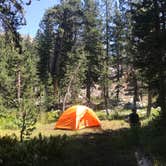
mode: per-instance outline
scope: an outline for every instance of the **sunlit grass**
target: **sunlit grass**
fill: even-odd
[[[43,134],[41,135],[48,137],[52,135],[53,136],[62,135],[66,134],[67,135],[78,135],[90,133],[101,133],[105,131],[106,130],[117,130],[123,128],[129,128],[129,124],[122,120],[111,120],[113,121],[106,120],[102,120],[101,123],[101,127],[83,128],[85,129],[77,130],[66,130],[54,129],[55,123],[45,124],[38,123],[36,124],[36,128],[33,132],[31,137],[38,136],[39,134]],[[0,129],[0,136],[10,135],[15,134],[18,138],[19,136],[19,130],[4,129]]]
[[[56,119],[54,120],[55,113],[49,113],[49,116],[45,114],[41,115],[43,116],[36,124],[36,128],[33,132],[30,140],[24,142],[24,147],[20,146],[19,137],[19,130],[14,129],[6,129],[2,128],[0,129],[1,143],[6,144],[11,141],[12,144],[16,136],[17,138],[16,144],[9,156],[8,150],[12,147],[4,148],[0,154],[4,154],[4,150],[8,151],[6,153],[9,158],[16,151],[15,149],[16,147],[19,156],[23,154],[24,150],[26,151],[26,155],[30,155],[32,151],[28,149],[33,149],[34,153],[31,157],[33,158],[34,154],[39,156],[44,153],[44,158],[49,158],[50,155],[54,156],[55,146],[53,149],[52,146],[59,141],[57,146],[60,146],[60,149],[58,148],[57,152],[62,151],[61,155],[64,159],[66,163],[70,162],[69,166],[70,165],[75,165],[77,162],[78,166],[81,157],[85,158],[91,156],[92,156],[93,160],[92,165],[97,162],[101,162],[106,164],[110,154],[111,158],[112,157],[111,161],[117,165],[126,162],[125,164],[130,162],[129,166],[130,165],[134,165],[135,161],[134,153],[136,148],[135,143],[136,140],[134,136],[134,139],[129,124],[124,120],[131,112],[131,110],[111,110],[109,116],[107,116],[105,111],[97,111],[96,114],[100,118],[101,122],[101,127],[99,128],[94,127],[77,130],[60,130],[54,129]],[[154,161],[156,166],[160,166],[163,162],[165,165],[165,160],[157,157],[165,157],[165,147],[164,149],[165,141],[165,135],[155,135],[159,132],[153,131],[153,126],[149,125],[154,119],[154,118],[159,116],[159,112],[158,109],[152,109],[152,114],[148,119],[146,116],[146,109],[139,109],[138,112],[141,122],[142,126],[139,135],[140,144],[144,147],[144,152],[153,156]],[[105,154],[98,156],[97,150],[101,150],[101,154]],[[56,161],[58,161],[63,164],[62,160],[56,157]],[[1,137],[6,135],[11,136],[3,138]],[[69,156],[71,152],[70,161],[68,160]],[[26,161],[29,161],[28,156]],[[73,156],[74,153],[77,157]],[[37,148],[40,151],[36,151]],[[54,160],[54,157],[50,158]],[[65,144],[62,146],[63,142]],[[48,148],[50,150],[45,150]],[[18,160],[16,158],[15,162]],[[109,154],[106,153],[109,151]]]
[[[45,117],[43,118],[48,118],[49,116],[49,119],[44,119],[44,121],[41,121],[41,118],[36,124],[36,128],[33,132],[31,137],[37,136],[37,135],[41,134],[48,137],[52,135],[53,136],[62,135],[66,134],[67,135],[73,135],[91,133],[101,133],[105,131],[106,130],[118,130],[124,128],[129,128],[129,124],[125,121],[125,118],[132,112],[129,110],[111,110],[109,116],[107,116],[105,111],[97,111],[96,113],[99,118],[101,121],[101,128],[87,128],[79,130],[73,130],[75,131],[69,130],[60,130],[54,129],[55,124],[57,119],[57,116],[55,113],[49,113],[49,115],[41,115]],[[146,110],[144,109],[140,109],[142,110],[138,110],[139,118],[140,116],[142,126],[144,126],[148,125],[149,122],[152,121],[152,115],[154,115],[158,116],[158,112],[157,109],[152,109],[152,114],[148,119],[146,116]],[[19,130],[14,128],[16,127],[14,125],[12,130],[11,127],[12,123],[10,122],[11,123],[10,126],[11,128],[3,129],[5,128],[0,128],[0,136],[11,135],[15,134],[15,135],[19,137]],[[56,116],[56,117],[53,123],[53,116]],[[3,120],[3,125],[5,125],[4,118]],[[9,123],[9,120],[7,119],[6,123]]]
[[[6,136],[10,136],[15,135],[18,137],[19,137],[19,130],[3,129],[0,129],[0,137]]]

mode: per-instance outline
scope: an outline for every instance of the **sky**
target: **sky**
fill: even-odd
[[[38,30],[40,21],[41,21],[44,14],[47,9],[54,6],[55,5],[60,1],[58,0],[43,0],[37,1],[39,0],[33,0],[30,6],[26,6],[25,9],[25,16],[27,25],[20,27],[20,28],[19,32],[23,35],[30,35],[31,37],[35,37],[37,30]]]
[[[39,24],[42,19],[43,16],[45,12],[48,8],[52,7],[60,2],[58,1],[60,0],[33,0],[30,6],[25,6],[25,16],[27,25],[20,27],[19,32],[23,35],[30,35],[31,37],[35,37],[38,29],[39,28]],[[117,1],[119,5],[119,0],[117,0]]]

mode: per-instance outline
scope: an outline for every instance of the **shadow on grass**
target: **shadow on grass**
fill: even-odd
[[[159,157],[164,156],[165,148],[161,146],[166,145],[165,142],[166,135],[161,135],[155,136],[156,131],[161,134],[160,130],[154,131],[152,126],[148,126],[135,131],[126,128],[122,128],[118,130],[105,130],[100,133],[87,133],[80,135],[76,134],[76,135],[69,136],[65,135],[61,136],[57,136],[43,137],[41,134],[37,137],[22,143],[18,142],[15,137],[4,137],[0,138],[0,165],[7,166],[108,166],[136,166],[136,160],[134,154],[140,145],[144,152],[158,154]],[[162,140],[162,144],[160,143],[160,139]]]
[[[136,166],[136,163],[134,155],[134,143],[130,139],[130,131],[127,129],[122,129],[117,131],[107,130],[100,133],[95,133],[91,134],[91,133],[80,135],[66,136],[68,135],[58,136],[44,137],[40,135],[38,137],[22,143],[18,142],[16,138],[4,137],[0,139],[0,159],[4,166],[28,166],[32,165],[37,166],[94,166],[107,166],[105,165],[114,166]]]
[[[165,166],[166,164],[166,135],[165,128],[166,124],[165,119],[163,120],[159,117],[155,119],[149,123],[149,124],[141,129],[140,134],[140,143],[141,145],[144,149],[145,154],[151,155],[155,166]]]

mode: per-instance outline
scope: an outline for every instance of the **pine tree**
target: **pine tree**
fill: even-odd
[[[101,52],[102,56],[101,61],[101,70],[100,72],[102,73],[100,78],[101,82],[101,85],[103,89],[103,94],[105,106],[107,116],[108,115],[109,115],[108,109],[109,105],[109,87],[110,83],[109,74],[110,61],[111,57],[111,37],[111,33],[112,15],[112,10],[113,0],[109,1],[110,0],[102,0],[100,7],[101,5],[100,13],[103,13],[101,14],[102,24],[102,28],[104,33],[102,34],[103,36],[103,46],[104,46],[102,51]]]
[[[121,17],[123,24],[122,45],[123,61],[126,67],[127,73],[126,73],[129,78],[127,79],[128,81],[128,86],[127,84],[128,89],[133,96],[133,107],[136,107],[136,103],[138,100],[139,91],[138,80],[138,72],[136,67],[134,63],[135,61],[136,54],[138,54],[134,41],[135,39],[133,35],[134,32],[133,31],[134,22],[133,17],[133,11],[136,11],[133,5],[138,3],[138,1],[136,1],[128,0],[130,1],[120,0],[119,3],[120,10],[122,14],[122,17]],[[125,59],[123,58],[124,56],[125,58]],[[124,37],[124,41],[123,39]]]
[[[20,109],[17,115],[16,120],[16,125],[19,127],[20,131],[20,139],[21,143],[24,139],[29,139],[30,137],[30,136],[35,128],[36,120],[37,122],[37,117],[38,113],[34,104],[35,101],[32,99],[23,99],[20,104],[20,108],[18,109]]]
[[[137,49],[137,53],[134,60],[135,67],[137,67],[140,71],[143,77],[147,79],[146,83],[148,84],[149,99],[148,112],[148,116],[150,113],[150,107],[151,101],[150,97],[152,92],[152,89],[156,89],[158,91],[159,99],[159,105],[161,106],[162,112],[164,115],[165,105],[165,90],[164,86],[165,82],[164,77],[165,79],[165,61],[163,57],[164,57],[165,47],[163,43],[164,43],[165,39],[165,17],[164,12],[165,14],[164,6],[166,5],[164,1],[156,0],[152,0],[148,1],[139,1],[139,3],[133,3],[132,15],[133,25],[133,36],[135,48]],[[154,88],[154,85],[158,85],[156,86]],[[160,65],[160,69],[158,68]]]
[[[112,58],[114,65],[116,69],[116,82],[117,84],[115,88],[116,88],[116,97],[117,103],[119,100],[119,96],[122,84],[121,86],[121,83],[122,71],[123,59],[123,55],[125,51],[125,45],[124,47],[125,39],[125,35],[124,28],[125,30],[124,23],[123,14],[121,10],[121,5],[120,3],[118,7],[118,5],[116,1],[114,4],[114,12],[112,26],[112,40],[111,49],[113,58]]]
[[[82,49],[82,46],[76,46],[76,48],[74,48],[72,52],[70,52],[68,56],[69,56],[69,60],[67,66],[67,71],[65,75],[65,79],[63,81],[64,85],[65,84],[63,89],[65,92],[63,103],[63,112],[65,108],[65,103],[66,105],[67,101],[73,103],[77,103],[79,102],[78,97],[80,93],[80,91],[83,87],[83,82],[85,79],[86,60],[86,59],[83,47]],[[69,101],[69,97],[70,95],[70,99]]]
[[[100,20],[98,16],[99,12],[97,6],[97,2],[96,2],[93,0],[84,0],[84,4],[83,8],[84,12],[84,16],[83,23],[84,21],[83,32],[83,42],[85,47],[85,51],[87,62],[86,77],[85,81],[87,102],[90,103],[91,101],[91,87],[97,82],[100,75],[99,71],[100,69],[100,62],[102,46],[102,37],[101,33]]]
[[[20,0],[12,1],[11,0],[7,1],[0,2],[0,22],[2,33],[2,39],[4,39],[4,33],[6,38],[7,44],[3,40],[0,44],[4,46],[0,51],[2,53],[0,59],[0,65],[3,71],[0,77],[5,80],[0,80],[0,83],[4,88],[1,94],[7,96],[1,101],[5,107],[9,109],[17,107],[20,114],[23,110],[22,108],[23,100],[27,100],[30,99],[34,105],[35,103],[34,96],[34,89],[35,85],[34,83],[36,76],[36,71],[35,73],[36,66],[36,62],[34,56],[36,55],[30,50],[26,50],[31,48],[25,48],[22,44],[22,40],[20,35],[18,32],[19,27],[25,24],[24,15],[24,2]],[[27,122],[33,121],[32,118],[32,111],[29,111],[26,115],[26,117],[31,115],[31,119],[28,119]],[[28,131],[27,126],[21,125],[24,131]],[[3,85],[3,82],[6,82],[6,86]],[[28,5],[32,2],[30,0],[27,5]],[[33,124],[29,124],[30,127]],[[28,103],[24,104],[25,105]],[[27,111],[28,107],[26,110]]]
[[[10,45],[5,42],[5,37],[6,36],[2,35],[0,37],[0,45],[2,49],[0,49],[0,71],[1,69],[0,78],[0,86],[1,88],[0,93],[2,97],[1,104],[4,105],[5,108],[9,108],[13,107],[17,105],[16,94],[16,87],[15,83],[16,75],[16,67],[18,60],[18,54],[16,50],[15,52],[13,45]]]
[[[28,0],[23,2],[22,0],[4,0],[0,2],[0,27],[3,29],[1,29],[5,34],[8,41],[10,44],[10,42],[14,44],[15,48],[19,48],[19,52],[21,53],[21,48],[22,50],[20,43],[21,36],[20,35],[18,32],[18,28],[19,28],[27,23],[26,22],[24,15],[24,5],[30,5],[32,0]]]
[[[18,115],[22,115],[23,112],[22,105],[27,108],[23,110],[28,111],[28,103],[22,101],[27,101],[32,103],[30,105],[35,107],[36,105],[36,93],[35,88],[37,87],[38,83],[37,70],[36,72],[37,59],[33,43],[27,38],[28,39],[23,40],[22,46],[24,51],[24,53],[20,56],[15,48],[15,46],[5,42],[5,36],[1,34],[0,41],[0,45],[4,48],[0,50],[0,67],[1,71],[0,76],[0,83],[1,89],[0,94],[2,97],[0,101],[1,109],[1,113],[6,116],[7,116],[9,111],[13,109],[18,109]],[[21,88],[20,95],[20,100],[18,103],[17,96],[17,73],[18,65],[21,72],[20,79],[21,83],[19,84],[21,85],[20,90]],[[27,112],[26,112],[26,116],[30,116],[31,120],[27,120],[27,123],[32,122],[32,110],[28,112]],[[33,108],[33,112],[36,112],[38,110],[34,109]],[[24,128],[25,132],[28,128]],[[30,123],[28,127],[31,127]],[[38,117],[36,116],[36,114],[34,118]],[[21,117],[23,116],[18,116]]]
[[[20,64],[19,65],[21,73],[20,79],[21,83],[20,103],[19,101],[18,105],[18,110],[16,123],[20,129],[20,140],[23,141],[24,137],[29,138],[32,132],[35,128],[34,126],[37,120],[38,110],[37,105],[38,107],[38,102],[39,102],[37,97],[39,89],[38,90],[39,84],[39,83],[37,71],[37,64],[38,60],[37,53],[35,49],[35,42],[29,37],[25,38],[24,38],[22,43],[23,53],[21,57],[19,54],[19,58],[23,58],[19,60]]]
[[[58,101],[61,102],[61,98],[63,97],[63,89],[62,91],[64,84],[62,83],[64,80],[65,76],[68,69],[67,68],[68,63],[70,60],[69,56],[70,52],[74,52],[77,44],[75,44],[80,42],[80,38],[79,34],[81,26],[81,10],[80,5],[81,7],[81,1],[79,0],[74,0],[70,1],[63,1],[58,5],[50,9],[46,12],[44,17],[41,23],[41,28],[38,37],[40,62],[40,66],[41,66],[39,70],[42,75],[41,76],[41,80],[45,79],[44,85],[47,87],[47,83],[46,83],[48,79],[46,76],[50,74],[53,80],[54,90],[54,95],[58,97]],[[42,74],[45,73],[47,74]]]

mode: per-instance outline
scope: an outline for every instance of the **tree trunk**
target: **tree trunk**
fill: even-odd
[[[20,108],[21,96],[21,74],[20,65],[18,62],[17,67],[18,67],[17,70],[18,70],[17,73],[17,97],[19,105]],[[17,34],[17,36],[15,42],[16,45],[15,46],[18,50],[19,56],[23,55],[22,54],[22,47],[20,43],[21,39],[20,38],[20,34],[16,32]]]
[[[166,13],[164,9],[164,5],[163,7],[162,14],[162,21],[163,19],[162,24],[162,31],[165,31],[166,27],[166,23],[165,19],[166,17]]]
[[[166,118],[166,92],[165,83],[165,79],[163,75],[163,72],[161,72],[159,85],[160,86],[159,89],[159,104],[161,108],[161,112],[163,117]]]
[[[86,95],[88,106],[90,104],[91,100],[91,82],[90,69],[91,68],[89,64],[88,66],[88,71],[87,78],[86,91]]]
[[[108,13],[108,0],[105,1],[106,5],[105,3],[106,7],[106,56],[105,60],[104,64],[105,62],[106,72],[103,74],[105,75],[104,78],[104,98],[105,108],[107,116],[109,115],[108,108],[109,93],[108,80],[108,68],[109,52],[109,23],[108,16],[109,18]]]
[[[143,80],[141,80],[141,89],[139,91],[140,100],[142,104],[143,107],[143,101],[142,103],[143,99]]]
[[[17,96],[18,102],[20,105],[21,97],[21,72],[19,68],[17,75]]]
[[[58,83],[57,79],[54,79],[54,96],[56,97],[57,95],[57,100],[59,106],[60,104],[60,95]]]
[[[74,72],[71,76],[67,89],[67,91],[64,98],[63,103],[62,111],[64,112],[66,106],[66,102],[69,92],[70,94],[70,88],[71,90],[72,83],[76,75],[79,71],[79,69],[81,65],[81,63],[79,63],[77,67],[74,71]]]
[[[117,102],[119,102],[119,98],[120,88],[120,75],[119,62],[119,55],[116,56],[118,56],[117,61],[117,84],[116,88],[117,86],[116,92],[116,96]]]
[[[21,131],[20,131],[20,140],[22,142],[23,141],[23,137],[24,137],[24,132],[26,128],[25,122],[26,122],[26,112],[24,112],[23,110],[21,110],[22,111],[22,115],[21,116],[22,116],[22,126],[21,126]],[[22,108],[21,108],[22,109]]]
[[[161,108],[161,112],[163,117],[164,117],[165,120],[166,118],[166,90],[165,86],[166,82],[165,83],[166,79],[165,81],[164,65],[166,65],[162,63],[160,68],[159,75],[159,79],[160,77],[159,82],[159,104]],[[160,25],[161,21],[160,23],[161,20],[159,16],[160,11],[159,10],[159,5],[157,0],[154,0],[153,3],[154,3],[155,13],[154,17],[155,21],[155,29],[158,39],[159,37],[159,35],[161,31]],[[162,53],[160,49],[160,54],[158,55],[162,55]],[[164,29],[165,31],[165,27],[163,27]]]
[[[104,93],[104,100],[106,113],[107,117],[109,115],[108,106],[108,102],[109,98],[107,93],[108,93],[107,87],[104,85],[104,89],[103,87]]]
[[[86,94],[87,101],[88,105],[90,104],[91,100],[91,87],[90,83],[87,83]]]
[[[137,78],[134,70],[133,80],[134,86],[134,90],[133,101],[133,105],[135,109],[137,106],[136,102],[138,101],[138,89]]]
[[[147,117],[149,117],[151,113],[152,97],[152,93],[150,84],[149,82],[148,89],[148,99],[147,112]]]

